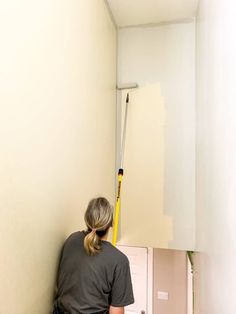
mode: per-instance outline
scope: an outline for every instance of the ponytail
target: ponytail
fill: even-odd
[[[99,236],[97,234],[95,228],[93,232],[93,230],[85,236],[84,241],[84,247],[88,255],[95,255],[101,251],[101,245]]]
[[[85,236],[84,241],[84,247],[88,255],[92,256],[98,254],[101,250],[101,238],[107,233],[109,228],[112,226],[113,216],[113,211],[112,207],[108,201],[104,198],[100,197],[101,198],[92,199],[89,203],[88,207],[85,214],[85,222],[87,226],[89,233]]]

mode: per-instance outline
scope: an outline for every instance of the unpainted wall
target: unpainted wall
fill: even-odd
[[[139,83],[139,89],[130,92],[130,114],[128,118],[128,127],[124,166],[125,170],[121,217],[121,240],[123,244],[179,249],[194,249],[195,241],[195,97],[194,86],[195,76],[195,22],[148,27],[133,27],[120,29],[118,33],[118,84]],[[118,134],[120,134],[121,117],[124,110],[125,98],[123,101],[118,103]],[[118,152],[120,145],[120,141],[118,137]]]
[[[196,162],[197,166],[196,203],[196,249],[200,252],[196,255],[195,270],[196,283],[195,314],[209,314],[236,313],[236,308],[235,292],[236,288],[236,233],[235,224],[236,216],[235,212],[236,170],[236,109],[235,105],[236,97],[235,84],[236,80],[236,64],[235,59],[236,51],[235,22],[236,10],[236,3],[232,0],[226,2],[222,0],[200,0],[198,8],[196,45],[197,51],[197,64],[196,68],[197,80],[196,90],[197,102],[196,106],[197,124],[197,154]]]

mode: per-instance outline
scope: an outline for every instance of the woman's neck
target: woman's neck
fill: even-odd
[[[109,232],[109,229],[106,234],[100,239],[103,241],[107,241]]]

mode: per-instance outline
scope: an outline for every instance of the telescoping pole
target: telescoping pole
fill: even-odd
[[[124,156],[125,147],[126,131],[128,112],[129,98],[129,93],[127,93],[126,98],[126,106],[125,110],[124,123],[122,137],[122,142],[120,154],[120,166],[118,172],[118,179],[117,194],[115,211],[113,229],[113,236],[112,243],[115,247],[116,246],[118,233],[120,210],[121,201],[120,200],[121,196],[121,192],[122,182],[124,172],[123,168]],[[138,84],[136,83],[131,83],[133,84],[128,84],[120,86],[117,87],[117,90],[129,90],[138,88]]]
[[[126,100],[126,105],[125,112],[124,123],[123,132],[121,149],[120,158],[120,167],[118,171],[118,179],[117,194],[115,212],[114,219],[113,232],[113,236],[112,243],[115,247],[117,242],[118,229],[119,225],[120,209],[120,201],[122,182],[124,172],[123,168],[124,154],[125,147],[126,131],[127,121],[128,111],[129,97],[129,93],[127,93]]]

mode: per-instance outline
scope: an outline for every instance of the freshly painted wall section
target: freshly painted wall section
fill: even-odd
[[[90,198],[99,195],[103,195],[114,201],[115,138],[116,32],[103,1],[99,0],[62,1],[46,0],[39,1],[25,0],[19,1],[11,0],[0,2],[0,137],[0,228],[1,232],[0,247],[1,254],[0,263],[0,313],[8,314],[49,313],[54,287],[54,283],[59,253],[63,242],[69,233],[83,227],[83,213]]]
[[[196,314],[218,314],[227,313],[232,314],[236,312],[236,301],[235,297],[236,285],[236,231],[235,226],[236,214],[235,210],[236,172],[236,91],[235,87],[236,77],[236,64],[235,60],[236,50],[236,40],[235,33],[236,23],[235,19],[236,13],[236,3],[232,0],[226,2],[222,0],[212,1],[200,0],[197,21],[197,143],[197,199],[196,249],[200,252],[197,257],[196,270],[197,293],[196,298]]]
[[[126,138],[126,148],[124,160],[124,180],[122,196],[121,237],[119,244],[124,244],[134,246],[167,247],[172,237],[172,228],[171,219],[163,214],[164,191],[164,173],[165,151],[164,138],[165,140],[165,107],[161,93],[160,86],[154,84],[145,86],[130,92],[130,101],[128,113],[128,118]],[[125,103],[126,93],[124,91],[122,103]]]
[[[195,96],[194,92],[195,66],[195,23],[186,23],[184,24],[174,24],[156,27],[137,27],[119,30],[118,51],[118,83],[138,83],[141,88],[155,85],[161,96],[165,112],[163,147],[158,147],[159,128],[157,124],[151,131],[143,127],[142,134],[135,139],[139,142],[139,146],[132,158],[134,159],[145,154],[146,145],[150,145],[149,155],[145,157],[142,165],[130,173],[134,164],[131,159],[132,149],[132,143],[127,142],[126,149],[127,159],[125,173],[132,175],[132,179],[137,185],[138,178],[145,177],[145,188],[136,193],[136,201],[134,202],[129,189],[133,189],[127,183],[124,175],[124,199],[122,203],[122,215],[127,216],[127,207],[135,220],[134,214],[135,210],[142,214],[139,219],[146,214],[145,231],[149,224],[148,235],[144,236],[146,240],[146,246],[152,246],[153,239],[159,238],[160,244],[155,240],[155,245],[163,244],[166,248],[185,249],[194,249],[195,221]],[[143,117],[142,121],[136,120],[135,113],[135,103],[130,105],[134,113],[133,117],[128,122],[131,129],[135,124],[148,125],[147,116],[158,117],[157,108],[149,108],[150,96],[148,92],[140,99]],[[164,177],[155,177],[155,182],[161,182],[163,195],[160,200],[160,194],[154,199],[149,189],[154,191],[154,173]],[[127,227],[127,219],[122,217],[121,225],[125,224],[126,228],[124,232],[129,239],[135,236],[132,234],[134,226],[129,218]],[[157,226],[165,215],[171,223],[171,236],[166,227],[154,229],[152,224]],[[161,156],[152,152],[164,149]],[[159,159],[164,155],[164,161],[160,164]],[[167,233],[160,236],[164,229]],[[151,161],[148,168],[146,167],[150,159]],[[156,100],[156,106],[161,104]],[[159,166],[164,167],[161,172]],[[132,134],[133,138],[138,135]],[[136,243],[140,242],[137,237]],[[136,225],[137,229],[142,228]]]

